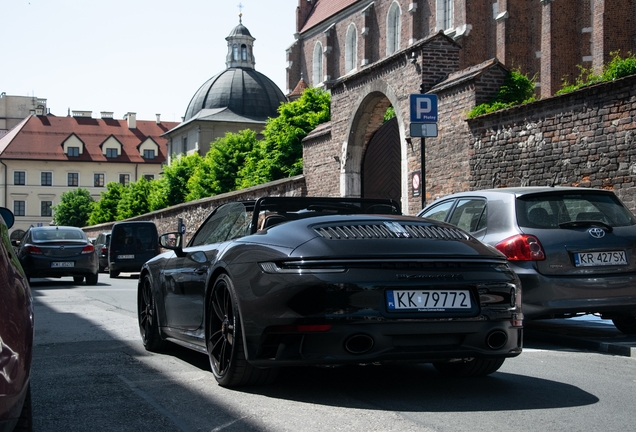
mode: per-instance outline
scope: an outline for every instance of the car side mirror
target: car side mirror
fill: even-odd
[[[183,235],[178,232],[169,232],[171,233],[162,234],[159,238],[159,242],[160,246],[166,249],[173,250],[176,252],[177,256],[184,256],[183,247]]]

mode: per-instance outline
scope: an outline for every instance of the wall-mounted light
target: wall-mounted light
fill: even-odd
[[[411,55],[409,59],[410,63],[414,64],[417,60],[416,54],[415,52],[411,52]]]

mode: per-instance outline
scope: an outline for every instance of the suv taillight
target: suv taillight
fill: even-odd
[[[545,260],[545,253],[539,241],[535,236],[529,235],[516,235],[502,241],[495,245],[495,248],[501,252],[511,261],[538,261]]]

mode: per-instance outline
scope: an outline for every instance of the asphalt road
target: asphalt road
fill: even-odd
[[[507,360],[500,371],[488,377],[464,380],[443,378],[429,365],[397,367],[366,366],[330,369],[302,368],[286,370],[274,385],[230,391],[218,386],[211,373],[206,356],[177,347],[160,354],[146,353],[139,339],[136,312],[136,281],[135,277],[112,279],[101,273],[98,286],[74,285],[71,279],[32,281],[35,303],[36,335],[32,379],[34,431],[441,431],[568,431],[633,430],[636,423],[633,398],[636,388],[636,360],[633,355],[636,339],[624,337],[611,325],[593,319],[564,322],[538,322],[527,326],[524,353],[519,357]],[[621,353],[611,353],[609,347],[623,347]]]

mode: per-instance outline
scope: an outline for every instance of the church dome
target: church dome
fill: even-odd
[[[228,49],[226,59],[226,70],[217,74],[204,83],[197,91],[189,103],[184,118],[185,123],[194,118],[234,119],[234,121],[244,120],[264,122],[270,117],[277,117],[279,105],[287,100],[283,93],[273,81],[263,74],[256,71],[254,67],[255,61],[253,50],[254,38],[243,24],[239,14],[239,23],[226,38]]]
[[[277,85],[266,76],[254,69],[236,67],[227,69],[211,78],[200,87],[191,100],[187,108],[184,121],[187,121],[196,116],[201,110],[226,108],[239,116],[248,118],[252,120],[263,121],[270,117],[276,117],[278,114],[277,110],[280,104],[287,101],[284,95]]]

